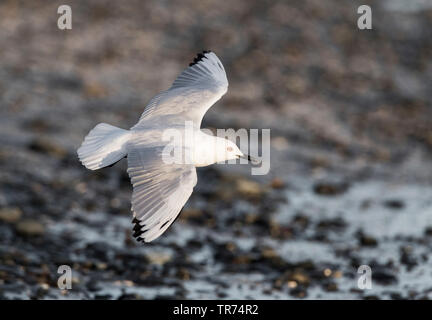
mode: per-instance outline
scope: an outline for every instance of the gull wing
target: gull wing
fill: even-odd
[[[157,146],[145,147],[137,145],[132,148],[128,154],[128,172],[133,186],[132,203],[132,209],[134,217],[134,235],[139,241],[150,242],[157,238],[168,229],[179,213],[192,193],[193,189],[197,182],[196,168],[190,164],[168,164],[164,163],[163,158],[164,146]]]
[[[154,97],[146,107],[138,122],[133,128],[138,128],[146,125],[147,121],[159,121],[163,122],[170,121],[171,124],[177,120],[179,125],[184,125],[184,121],[188,120],[192,121],[198,128],[201,124],[202,118],[209,108],[227,92],[228,83],[224,67],[219,59],[213,52],[207,51],[203,51],[203,53],[198,54],[189,67],[180,74],[169,89],[160,93]]]

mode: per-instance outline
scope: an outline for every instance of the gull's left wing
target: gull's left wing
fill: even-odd
[[[160,122],[183,125],[185,120],[193,121],[194,125],[198,127],[201,125],[202,118],[209,108],[227,92],[228,83],[224,67],[219,59],[213,52],[207,51],[203,51],[203,53],[198,54],[189,67],[180,74],[169,89],[160,93],[154,97],[146,107],[139,121],[133,128],[138,128],[146,124],[148,120],[152,122]]]

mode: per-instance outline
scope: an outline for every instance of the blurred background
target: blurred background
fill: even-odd
[[[0,5],[0,299],[148,299],[160,298],[273,299],[426,299],[432,297],[432,262],[429,257],[432,247],[432,81],[432,2],[427,0],[335,1],[308,0],[274,1],[237,0],[222,4],[215,0],[164,1],[114,0],[32,1],[4,0]],[[81,166],[75,153],[88,131],[101,121],[127,129],[135,124],[148,101],[159,92],[169,87],[174,79],[203,48],[214,51],[224,64],[230,85],[228,92],[207,114],[202,125],[209,128],[271,128],[271,170],[267,176],[251,176],[249,165],[217,165],[198,169],[198,185],[179,218],[162,237],[149,244],[138,244],[132,237],[130,202],[132,189],[126,171],[126,160],[110,168],[92,172]],[[373,31],[357,29],[357,8],[363,3],[372,7]],[[72,7],[72,30],[57,29],[57,8],[64,3]],[[371,266],[373,286],[369,291],[357,288],[357,269],[362,264]],[[59,265],[72,267],[72,290],[59,290],[57,284]]]

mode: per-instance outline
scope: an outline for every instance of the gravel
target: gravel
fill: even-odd
[[[73,30],[61,31],[56,28],[56,8],[53,3],[39,0],[28,2],[5,1],[0,4],[0,232],[0,299],[430,299],[432,290],[430,254],[432,247],[432,123],[431,6],[419,1],[406,10],[394,1],[369,1],[373,11],[373,30],[357,30],[357,7],[364,2],[316,1],[236,1],[222,7],[218,1],[169,2],[129,0],[125,2],[74,0],[73,5]],[[228,94],[206,115],[203,125],[210,128],[271,128],[271,170],[267,176],[250,176],[250,165],[217,165],[198,169],[198,185],[176,223],[160,238],[148,245],[133,240],[130,207],[131,187],[123,160],[111,168],[90,172],[80,165],[75,153],[86,133],[100,121],[124,128],[133,126],[151,96],[166,88],[199,50],[214,50],[224,63],[230,83]],[[373,288],[362,290],[357,286],[360,265],[371,266]],[[58,289],[59,266],[70,265],[72,289]]]

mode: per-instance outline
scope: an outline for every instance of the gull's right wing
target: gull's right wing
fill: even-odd
[[[134,237],[145,242],[149,242],[160,236],[172,224],[192,193],[193,189],[197,182],[196,170],[194,165],[185,163],[173,164],[166,164],[163,159],[164,146],[150,146],[136,137],[131,143],[128,155],[128,172],[133,186],[132,203],[132,208],[134,219]]]

